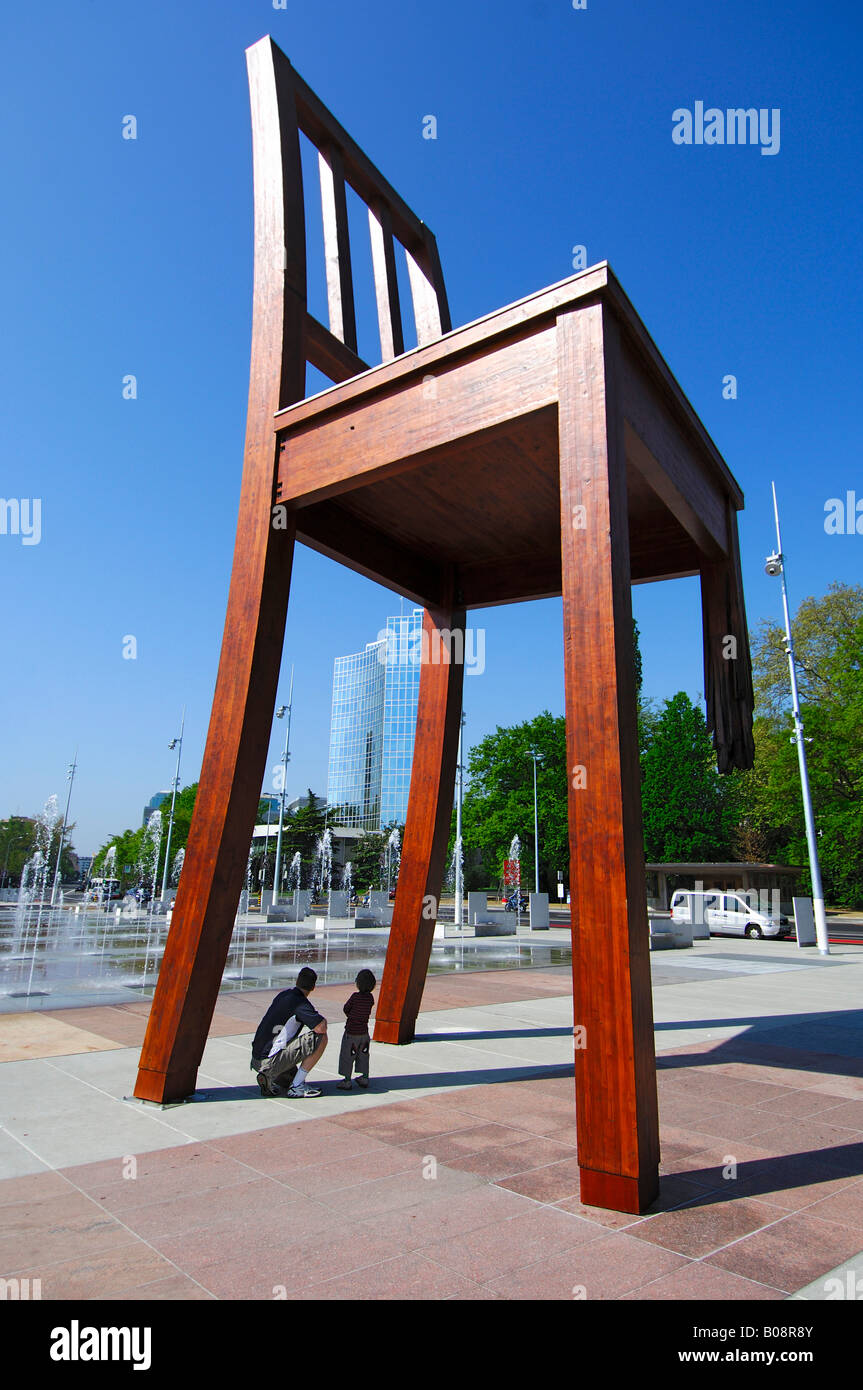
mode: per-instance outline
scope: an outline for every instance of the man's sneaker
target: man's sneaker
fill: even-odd
[[[266,1076],[263,1072],[258,1072],[257,1077],[257,1081],[262,1097],[268,1097],[272,1094],[269,1087],[269,1083]]]
[[[369,1081],[367,1077],[364,1078],[357,1075],[356,1080],[358,1087],[365,1089],[369,1087]]]
[[[321,1090],[307,1084],[291,1087],[286,1093],[289,1098],[306,1098],[319,1097],[321,1094]]]

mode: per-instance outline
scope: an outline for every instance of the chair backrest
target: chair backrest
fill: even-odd
[[[436,240],[428,227],[416,216],[300,76],[270,37],[247,49],[255,165],[256,262],[256,312],[272,312],[272,304],[258,303],[259,256],[271,259],[280,234],[284,234],[284,295],[300,301],[285,308],[285,352],[297,350],[297,336],[301,336],[303,358],[338,383],[369,368],[359,355],[346,190],[349,185],[367,207],[382,362],[404,353],[405,336],[396,263],[396,242],[405,250],[418,345],[425,345],[450,330],[451,324]],[[300,140],[301,131],[318,151],[329,325],[325,325],[308,312],[305,215]],[[295,388],[286,387],[284,372],[279,407],[299,398]],[[271,300],[275,280],[269,275],[266,291]]]

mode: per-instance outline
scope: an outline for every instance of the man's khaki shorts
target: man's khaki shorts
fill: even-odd
[[[267,1073],[269,1080],[276,1085],[286,1086],[297,1069],[316,1049],[322,1039],[305,1025],[296,1036],[288,1042],[287,1046],[274,1056],[259,1062],[253,1059],[251,1065],[254,1070]]]

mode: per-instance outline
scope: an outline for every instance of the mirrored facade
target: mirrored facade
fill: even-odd
[[[352,828],[374,831],[394,822],[403,823],[406,817],[419,689],[422,623],[422,609],[415,609],[407,615],[389,617],[377,640],[367,645],[364,651],[335,660],[328,786],[328,805],[345,809],[338,822]]]

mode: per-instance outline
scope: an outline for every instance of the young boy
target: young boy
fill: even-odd
[[[349,1091],[352,1087],[352,1069],[356,1066],[358,1087],[367,1088],[369,1083],[369,1058],[370,1038],[368,1028],[369,1018],[374,1004],[373,991],[377,980],[369,969],[360,969],[355,981],[357,990],[343,1007],[346,1018],[345,1032],[342,1040],[338,1068],[343,1080],[336,1084],[338,1089]]]

